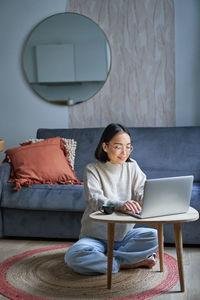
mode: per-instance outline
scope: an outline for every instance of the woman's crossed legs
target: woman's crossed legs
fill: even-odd
[[[155,260],[152,254],[156,251],[158,247],[157,230],[150,228],[134,228],[129,231],[123,240],[119,242],[114,242],[113,261],[113,266],[112,273],[117,273],[121,269],[133,268],[142,267],[152,268],[155,264]],[[107,274],[107,258],[106,254],[107,250],[107,241],[90,238],[85,236],[81,236],[79,240],[66,252],[65,257],[65,263],[75,271],[82,274],[88,275]]]

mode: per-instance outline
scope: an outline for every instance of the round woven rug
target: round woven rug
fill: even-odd
[[[0,264],[0,294],[11,299],[36,300],[43,299],[75,299],[79,300],[86,299],[114,299],[123,300],[150,299],[167,291],[173,287],[178,281],[177,261],[171,256],[165,253],[164,256],[164,272],[159,272],[159,260],[153,269],[140,268],[132,270],[124,270],[112,275],[112,290],[107,289],[107,275],[91,276],[80,275],[74,272],[64,264],[64,254],[72,244],[66,244],[41,248],[28,251],[12,257],[6,260]]]

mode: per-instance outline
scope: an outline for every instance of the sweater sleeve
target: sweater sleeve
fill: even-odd
[[[122,203],[119,201],[105,197],[103,189],[102,189],[100,176],[95,168],[92,168],[90,164],[88,165],[87,165],[84,171],[84,185],[85,199],[86,203],[89,207],[95,211],[100,209],[104,204],[111,204],[115,205],[115,209],[121,207]]]

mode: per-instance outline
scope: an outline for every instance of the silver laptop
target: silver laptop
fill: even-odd
[[[194,177],[191,175],[189,176],[172,177],[166,178],[152,179],[146,180],[145,184],[143,201],[142,210],[139,214],[134,214],[128,211],[128,214],[132,215],[139,218],[147,218],[159,216],[169,215],[183,213],[187,212],[189,208],[191,196],[193,180]]]

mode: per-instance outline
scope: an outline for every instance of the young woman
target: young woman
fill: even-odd
[[[65,254],[65,261],[68,266],[78,273],[89,275],[103,274],[107,273],[107,224],[92,221],[89,217],[91,213],[100,209],[103,204],[114,204],[116,210],[130,210],[137,213],[141,210],[140,202],[143,196],[143,191],[146,177],[139,167],[135,160],[130,158],[130,154],[133,149],[131,142],[131,138],[128,130],[119,124],[110,124],[105,129],[95,152],[97,162],[88,164],[85,169],[84,176],[84,183],[85,199],[87,206],[82,219],[82,224],[80,238]],[[155,256],[154,252],[158,248],[157,233],[156,229],[142,228],[134,228],[134,224],[121,224],[117,223],[115,229],[115,234],[113,266],[112,272],[116,274],[120,269],[142,267],[152,268],[155,264]]]

